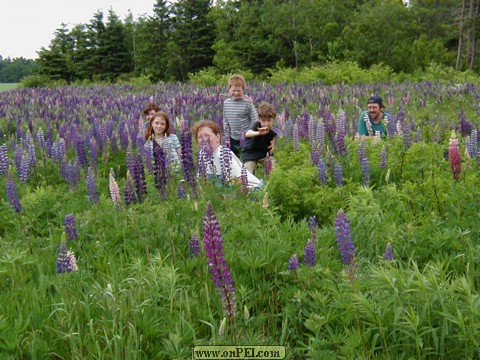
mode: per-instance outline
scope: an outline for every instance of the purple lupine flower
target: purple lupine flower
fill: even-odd
[[[320,152],[317,145],[312,145],[311,148],[310,153],[310,157],[312,164],[318,166],[318,165],[320,158]]]
[[[143,203],[144,200],[147,193],[147,186],[145,173],[144,166],[142,160],[141,154],[137,154],[135,161],[133,172],[132,174],[135,186],[137,198],[139,203]]]
[[[293,150],[295,151],[299,151],[299,130],[298,125],[296,122],[293,127],[293,135],[292,133],[293,141]]]
[[[86,153],[85,145],[84,141],[80,136],[79,134],[75,134],[75,138],[74,145],[75,145],[76,157],[79,164],[81,166],[84,168],[87,167],[88,163]]]
[[[472,126],[470,122],[466,119],[466,116],[464,111],[462,108],[460,115],[459,114],[460,119],[459,130],[460,134],[464,137],[471,134],[472,130]]]
[[[10,173],[9,173],[7,177],[6,184],[6,196],[9,203],[13,210],[18,213],[22,210],[22,207],[18,196],[17,189],[16,185]]]
[[[180,199],[185,199],[186,197],[186,190],[184,184],[185,181],[183,179],[179,181],[177,187],[177,198]]]
[[[353,264],[355,261],[355,249],[350,233],[350,225],[347,217],[343,209],[340,209],[337,213],[335,220],[335,229],[338,247],[344,264],[349,265]]]
[[[273,169],[273,159],[267,152],[267,155],[263,163],[264,171],[264,175],[267,179],[269,177],[271,172]]]
[[[467,149],[469,157],[472,158],[476,156],[477,150],[478,148],[477,131],[475,128],[471,133],[467,142]]]
[[[293,254],[289,259],[288,264],[288,268],[290,271],[294,271],[298,269],[300,265],[299,260],[297,254]]]
[[[304,262],[305,266],[307,266],[311,267],[316,265],[316,248],[315,244],[312,240],[308,240],[308,241],[304,249]]]
[[[52,160],[58,163],[62,161],[64,157],[66,152],[66,148],[65,141],[63,138],[59,138],[53,143],[50,156]]]
[[[392,140],[394,137],[396,133],[396,125],[397,123],[395,115],[391,114],[388,115],[387,133],[390,140]]]
[[[364,157],[361,162],[362,181],[364,186],[368,186],[370,182],[370,164],[368,158]]]
[[[437,128],[435,127],[433,131],[432,142],[434,143],[438,143],[439,141],[439,136]]]
[[[169,173],[168,160],[166,155],[162,147],[155,141],[153,141],[153,146],[154,168],[154,178],[155,186],[159,192],[160,196],[162,200],[167,200],[167,186],[169,177]]]
[[[126,180],[124,194],[125,205],[135,204],[137,201],[131,175],[129,170],[127,170],[127,175]]]
[[[10,166],[11,162],[8,156],[8,151],[7,146],[6,144],[2,144],[1,146],[0,144],[0,176],[4,176],[7,175],[9,166]]]
[[[62,240],[58,254],[57,263],[57,273],[67,273],[79,270],[78,268],[74,252],[68,251],[66,245],[65,240]]]
[[[76,160],[72,162],[62,161],[61,168],[61,173],[64,178],[70,186],[71,188],[75,188],[79,182],[80,180],[80,169],[77,161]]]
[[[225,185],[226,184],[230,183],[233,179],[231,179],[231,171],[232,157],[232,153],[229,148],[225,146],[221,146],[220,149],[220,161],[222,176],[222,181]]]
[[[45,149],[46,149],[46,141],[44,133],[42,128],[39,128],[36,135],[36,140],[40,147],[40,148]]]
[[[17,172],[18,178],[21,183],[26,183],[28,180],[30,173],[30,169],[29,165],[30,165],[29,161],[29,157],[27,153],[23,153],[22,160],[20,164],[20,168],[17,168]]]
[[[143,148],[143,159],[144,159],[147,170],[150,174],[153,174],[154,169],[153,146],[153,140],[151,140],[146,142]]]
[[[97,143],[94,137],[91,137],[88,142],[87,141],[90,157],[90,164],[92,168],[97,168],[98,160],[98,148]]]
[[[387,151],[385,145],[383,145],[380,154],[380,168],[386,168],[387,166]]]
[[[109,189],[112,201],[116,205],[117,209],[120,206],[121,200],[119,188],[117,181],[116,181],[113,169],[110,169],[109,176]]]
[[[346,133],[344,116],[344,112],[342,109],[337,116],[337,127],[336,125],[337,131],[335,137],[335,146],[337,151],[339,155],[344,155],[348,152],[347,151],[345,144],[345,137]]]
[[[318,144],[318,148],[320,156],[324,155],[325,149],[325,128],[324,124],[322,120],[321,119],[317,126],[316,133],[316,139]]]
[[[209,269],[215,286],[219,292],[222,302],[225,314],[225,316],[233,317],[235,313],[236,307],[234,295],[235,293],[234,283],[224,257],[223,248],[223,241],[219,223],[218,222],[210,202],[209,201],[203,223],[204,235],[204,244],[205,254],[207,258]]]
[[[343,169],[340,163],[336,162],[335,162],[333,174],[334,172],[334,175],[335,183],[337,187],[342,186],[344,185],[343,170]]]
[[[314,216],[309,217],[309,227],[311,235],[311,239],[315,244],[317,241],[318,225],[315,214]]]
[[[319,159],[318,168],[318,174],[320,182],[323,185],[321,186],[326,186],[327,184],[328,179],[327,174],[325,162],[324,163],[323,159]]]
[[[248,188],[248,179],[247,170],[243,164],[242,163],[241,174],[240,179],[241,177],[242,190],[244,193],[248,193],[249,189]]]
[[[362,160],[362,159],[366,157],[366,146],[365,139],[362,137],[360,140],[358,147],[357,154],[357,159],[360,164]]]
[[[76,226],[76,221],[75,216],[72,212],[71,214],[67,214],[64,219],[65,230],[68,240],[73,241],[71,240],[76,240],[78,237]]]
[[[30,132],[27,132],[25,140],[25,146],[28,157],[29,167],[31,167],[35,168],[37,164],[36,152],[35,151],[35,146]]]
[[[88,167],[87,171],[86,180],[86,186],[87,192],[89,199],[92,204],[97,204],[99,201],[99,197],[97,192],[97,188],[95,175],[91,167]]]
[[[193,235],[189,243],[189,248],[190,258],[194,258],[199,256],[200,254],[200,244],[198,236],[194,235]]]
[[[192,196],[196,197],[197,191],[197,181],[195,171],[195,167],[193,153],[191,133],[187,122],[183,119],[181,129],[181,167],[183,175],[185,179],[190,187]]]
[[[393,249],[391,242],[388,242],[386,246],[386,248],[385,252],[383,256],[385,260],[394,260],[394,256]]]

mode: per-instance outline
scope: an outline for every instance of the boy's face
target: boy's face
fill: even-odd
[[[232,85],[229,89],[229,93],[230,95],[233,100],[240,100],[242,99],[244,94],[244,90],[242,86],[236,85]]]
[[[272,128],[274,121],[274,116],[269,114],[267,115],[261,115],[259,116],[261,127],[266,127],[270,130]]]
[[[156,112],[154,109],[150,109],[145,115],[147,120],[149,121],[153,119]]]

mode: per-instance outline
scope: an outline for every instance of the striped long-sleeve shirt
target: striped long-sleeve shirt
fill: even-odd
[[[258,121],[258,114],[256,109],[252,102],[244,99],[238,100],[233,100],[229,98],[224,101],[223,112],[223,120],[225,135],[236,140],[240,140],[241,133],[248,130],[252,124]]]

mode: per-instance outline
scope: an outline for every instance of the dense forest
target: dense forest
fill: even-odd
[[[478,70],[480,65],[477,59],[476,38],[479,28],[477,22],[480,0],[413,0],[406,2],[399,0],[245,0],[241,1],[227,0],[187,0],[169,1],[157,0],[153,4],[153,14],[135,19],[131,14],[121,21],[112,8],[106,15],[99,10],[87,24],[76,24],[70,28],[64,23],[57,29],[48,48],[40,48],[36,62],[28,68],[33,73],[68,83],[86,81],[113,81],[142,76],[153,82],[164,81],[187,81],[192,74],[207,69],[223,74],[235,71],[247,71],[258,77],[267,77],[272,70],[286,68],[302,68],[342,61],[354,62],[364,69],[376,64],[387,66],[397,73],[410,73],[423,70],[432,63],[461,70]],[[4,61],[0,57],[0,82],[7,80],[8,69],[19,63],[20,59]],[[18,65],[18,74],[24,69]]]

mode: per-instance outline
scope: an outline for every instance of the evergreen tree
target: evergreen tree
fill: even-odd
[[[108,22],[102,35],[99,50],[99,52],[102,56],[102,65],[103,73],[101,74],[103,78],[112,81],[121,74],[129,73],[132,69],[132,63],[130,54],[127,47],[126,36],[124,26],[113,10],[109,10]]]
[[[184,81],[188,79],[188,74],[193,73],[206,68],[212,65],[213,61],[214,52],[212,47],[215,39],[215,29],[210,14],[211,4],[211,0],[179,0],[174,4],[173,9],[174,14],[173,21],[172,37],[168,47],[169,55],[168,70],[177,80]]]

